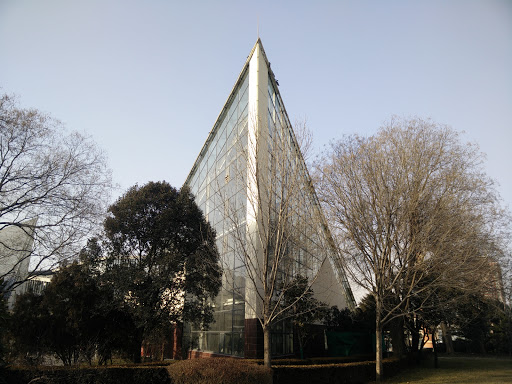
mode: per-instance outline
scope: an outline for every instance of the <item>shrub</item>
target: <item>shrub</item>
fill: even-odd
[[[308,365],[331,364],[336,364],[358,362],[364,361],[368,361],[374,359],[374,355],[355,355],[353,356],[329,357],[316,357],[303,359],[295,358],[282,358],[272,360],[272,366],[293,365]],[[255,363],[259,365],[263,365],[263,359],[250,359],[245,361],[247,361]]]
[[[185,360],[171,365],[167,368],[173,384],[268,384],[272,383],[272,370],[244,360],[231,358],[207,358],[199,359]]]

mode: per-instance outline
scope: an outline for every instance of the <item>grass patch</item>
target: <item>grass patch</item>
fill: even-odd
[[[450,383],[455,384],[478,383],[495,384],[512,383],[512,358],[481,357],[444,356],[439,358],[439,368],[435,369],[433,360],[423,361],[421,365],[411,367],[394,377],[383,381],[383,383],[389,384],[424,383],[433,384]]]

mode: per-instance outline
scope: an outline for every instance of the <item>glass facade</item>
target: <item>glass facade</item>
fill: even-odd
[[[254,288],[261,276],[247,278],[247,297],[246,292],[246,276],[256,269],[254,255],[261,251],[279,260],[276,278],[279,284],[289,282],[298,275],[314,279],[326,259],[326,253],[333,252],[328,231],[323,223],[320,207],[298,144],[271,71],[261,70],[261,65],[268,65],[264,54],[255,61],[250,57],[208,138],[187,180],[187,184],[196,198],[197,203],[216,232],[216,239],[223,269],[221,293],[214,299],[214,321],[208,329],[190,329],[192,348],[207,352],[238,356],[244,356],[245,339],[244,334],[245,316],[248,321],[248,356],[254,353],[252,342],[254,317],[261,309]],[[271,332],[271,348],[273,356],[293,354],[293,328],[289,319],[274,323]],[[254,236],[265,245],[246,242],[248,236]],[[283,249],[276,245],[274,255],[272,245],[283,244],[283,238],[286,245]],[[283,236],[278,242],[276,236]]]
[[[321,214],[318,201],[312,187],[309,175],[292,127],[285,110],[280,96],[274,85],[274,81],[269,76],[268,83],[268,106],[267,110],[268,130],[268,150],[270,155],[268,162],[268,172],[274,184],[269,199],[271,206],[270,212],[280,212],[279,217],[273,220],[288,221],[285,225],[280,224],[280,230],[285,230],[287,239],[286,254],[279,268],[281,279],[288,281],[299,275],[313,279],[318,273],[322,263],[326,258],[326,253],[331,249],[326,232],[321,224]],[[273,328],[271,346],[273,355],[293,353],[293,330],[290,320],[276,323]],[[281,213],[287,211],[285,215]]]
[[[268,86],[268,109],[269,151],[271,155],[269,161],[270,172],[277,185],[274,191],[275,196],[271,199],[276,211],[284,209],[289,210],[288,219],[289,243],[288,252],[290,256],[288,265],[283,265],[286,270],[287,276],[301,275],[312,278],[317,274],[322,263],[326,258],[326,253],[334,251],[328,241],[329,237],[323,226],[319,202],[313,189],[307,169],[290,122],[284,108],[279,94],[274,87],[274,84],[269,77]],[[286,196],[290,201],[284,202],[279,200],[281,196]],[[274,155],[281,159],[273,159]]]
[[[223,268],[223,278],[221,291],[214,301],[214,321],[208,330],[191,329],[193,344],[200,350],[229,355],[244,356],[245,283],[244,269],[239,257],[236,257],[236,243],[233,236],[239,228],[233,228],[234,224],[245,227],[246,203],[246,186],[238,176],[246,167],[242,149],[247,147],[248,107],[248,75],[246,70],[215,125],[209,141],[205,146],[190,180],[189,185],[198,205],[203,211],[207,219],[216,231],[218,248]],[[236,215],[237,220],[225,220],[231,215]]]

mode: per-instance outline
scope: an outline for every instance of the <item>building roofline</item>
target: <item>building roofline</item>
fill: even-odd
[[[347,300],[347,305],[351,310],[355,310],[357,304],[355,299],[340,258],[337,245],[331,232],[322,207],[315,189],[306,163],[301,150],[298,146],[298,142],[294,131],[293,126],[286,109],[285,104],[281,95],[277,81],[270,67],[270,62],[268,61],[262,46],[261,47],[269,73],[269,79],[271,80],[274,90],[279,97],[282,110],[291,129],[290,133],[293,138],[292,142],[293,146],[297,145],[295,151],[299,158],[306,176],[307,187],[313,198],[314,203],[317,207],[318,212],[320,216],[321,224],[326,233],[327,238],[330,243],[334,253],[333,257],[328,257],[337,280],[345,291],[345,297]]]
[[[238,87],[241,83],[248,69],[250,61],[257,47],[259,46],[269,72],[273,75],[271,77],[275,83],[274,75],[270,68],[270,64],[268,60],[260,38],[258,38],[247,58],[237,79],[234,84],[230,93],[209,134],[186,179],[183,185],[187,186],[195,173],[198,165],[204,157],[212,140],[215,136],[221,123],[223,118],[227,111],[231,102],[235,96]]]

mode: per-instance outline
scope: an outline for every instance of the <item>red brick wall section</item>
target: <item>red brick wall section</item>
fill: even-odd
[[[244,325],[245,327],[244,331],[245,335],[245,350],[244,357],[250,359],[259,359],[263,358],[263,333],[261,325],[258,319],[245,319]]]

